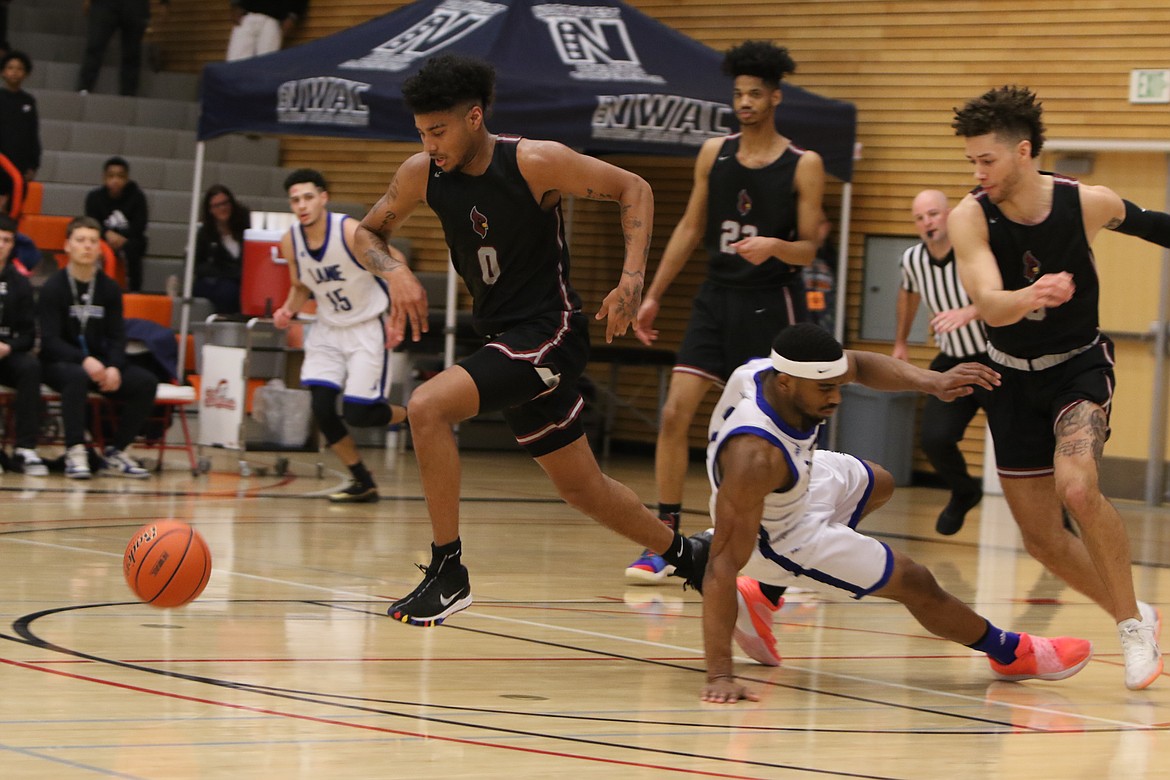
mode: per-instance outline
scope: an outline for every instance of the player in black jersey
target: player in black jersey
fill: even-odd
[[[439,216],[455,266],[473,295],[473,323],[485,346],[417,388],[409,400],[409,420],[434,536],[431,562],[419,587],[388,609],[393,618],[414,625],[433,625],[472,603],[467,571],[461,562],[459,531],[460,462],[451,426],[484,411],[502,410],[515,437],[545,470],[564,501],[617,532],[664,555],[685,577],[692,573],[692,543],[660,523],[631,490],[602,473],[584,435],[577,381],[587,364],[589,349],[588,323],[568,276],[569,260],[559,205],[564,194],[619,203],[626,257],[618,286],[605,297],[595,318],[606,321],[606,341],[627,332],[640,303],[653,217],[653,197],[649,185],[639,176],[556,143],[495,135],[487,130],[484,120],[493,98],[494,70],[484,62],[452,56],[432,57],[404,86],[404,96],[413,113],[424,150],[403,162],[384,195],[360,224],[355,243],[357,259],[390,284],[390,339],[400,343],[408,331],[415,341],[426,328],[428,303],[424,289],[408,267],[390,256],[386,241],[420,203],[427,203]]]
[[[1098,329],[1098,282],[1090,243],[1103,227],[1170,247],[1170,215],[1141,209],[1104,186],[1091,186],[1037,169],[1036,160],[1044,141],[1041,106],[1028,89],[1008,85],[988,92],[956,111],[953,128],[965,141],[966,156],[973,165],[978,186],[950,213],[948,227],[963,283],[986,325],[990,357],[1002,375],[1002,385],[991,393],[987,411],[1004,493],[1031,555],[1075,589],[1091,598],[1117,620],[1124,657],[1126,686],[1138,690],[1151,684],[1163,670],[1157,638],[1160,623],[1156,608],[1135,599],[1127,532],[1116,510],[1099,490],[1099,463],[1107,436],[1114,383],[1112,342]],[[1080,526],[1080,539],[1062,525],[1062,505]]]
[[[713,384],[722,385],[736,368],[749,359],[769,355],[771,340],[784,326],[806,319],[801,269],[814,261],[820,242],[819,228],[823,220],[824,164],[818,153],[798,148],[776,129],[775,112],[781,101],[780,81],[797,67],[785,48],[751,40],[726,52],[722,70],[734,80],[732,102],[741,132],[705,141],[696,160],[693,187],[684,215],[674,230],[633,325],[638,338],[648,346],[659,336],[653,324],[668,288],[702,240],[708,256],[708,274],[697,296],[671,377],[656,444],[656,476],[660,519],[677,529],[689,456],[688,434],[698,407]],[[626,578],[635,584],[656,584],[670,574],[669,564],[649,549],[626,569]]]

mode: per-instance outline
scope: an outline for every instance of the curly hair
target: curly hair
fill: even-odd
[[[320,190],[324,191],[328,190],[327,182],[323,175],[317,170],[305,168],[301,168],[293,171],[287,176],[284,182],[284,190],[286,191],[295,185],[305,183],[312,184]]]
[[[812,323],[799,323],[787,327],[779,333],[772,343],[772,350],[790,360],[801,362],[830,362],[840,359],[843,354],[843,348],[833,335],[819,326]]]
[[[796,64],[789,54],[787,49],[764,41],[747,41],[726,51],[721,70],[733,79],[742,75],[758,77],[771,87],[777,88],[784,76],[796,72]]]
[[[961,109],[955,109],[955,117],[952,123],[956,135],[968,138],[994,133],[999,139],[1015,143],[1025,139],[1031,141],[1031,155],[1034,159],[1040,154],[1045,138],[1045,130],[1042,120],[1042,104],[1036,101],[1036,95],[1025,87],[1005,86],[987,92],[978,98],[972,99]]]
[[[495,72],[491,65],[477,59],[452,55],[443,55],[429,58],[419,71],[403,83],[403,97],[413,114],[423,114],[446,111],[465,103],[475,103],[481,106],[486,114],[494,99]]]

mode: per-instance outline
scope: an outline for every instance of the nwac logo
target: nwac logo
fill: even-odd
[[[596,7],[561,4],[547,4],[532,7],[534,16],[547,24],[561,61],[575,70],[569,75],[576,79],[592,81],[636,81],[652,83],[665,83],[664,77],[645,73],[617,7]]]

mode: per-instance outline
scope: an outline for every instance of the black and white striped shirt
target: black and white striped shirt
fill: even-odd
[[[931,256],[924,243],[920,242],[905,251],[901,261],[902,289],[920,295],[933,314],[970,305],[971,301],[959,280],[953,250],[940,261]],[[981,320],[974,320],[965,326],[946,334],[935,334],[936,340],[941,351],[954,358],[968,358],[986,352],[987,339]]]

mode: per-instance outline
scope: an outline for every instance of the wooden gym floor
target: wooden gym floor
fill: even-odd
[[[993,683],[984,657],[928,635],[895,603],[793,593],[776,619],[784,665],[771,670],[744,659],[737,669],[762,695],[760,702],[723,706],[699,702],[702,671],[699,597],[679,586],[626,587],[621,570],[639,551],[557,502],[537,466],[519,454],[465,454],[463,540],[476,604],[441,627],[420,630],[385,618],[388,601],[412,589],[428,556],[429,528],[411,455],[368,450],[384,499],[377,505],[339,508],[320,497],[343,483],[330,456],[296,455],[287,474],[239,476],[234,453],[215,452],[211,474],[194,479],[174,455],[165,474],[143,482],[105,478],[81,484],[9,474],[0,477],[0,566],[5,594],[0,632],[0,778],[509,778],[799,778],[1153,778],[1170,776],[1170,678],[1136,694],[1124,688],[1115,628],[1101,611],[1045,573],[1023,552],[1002,498],[988,497],[954,538],[936,537],[932,524],[947,495],[939,489],[905,488],[863,527],[929,565],[943,585],[1004,628],[1092,638],[1096,657],[1080,675],[1060,683]],[[185,608],[161,611],[134,602],[120,575],[121,551],[138,525],[165,516],[188,520],[203,533],[214,555],[214,573],[202,598]],[[1132,537],[1139,597],[1170,608],[1170,511],[1121,504]],[[607,469],[649,501],[654,493],[649,459],[613,459]],[[690,507],[705,506],[706,482],[697,464],[687,487]],[[695,513],[684,518],[685,530],[699,530],[705,519]]]

